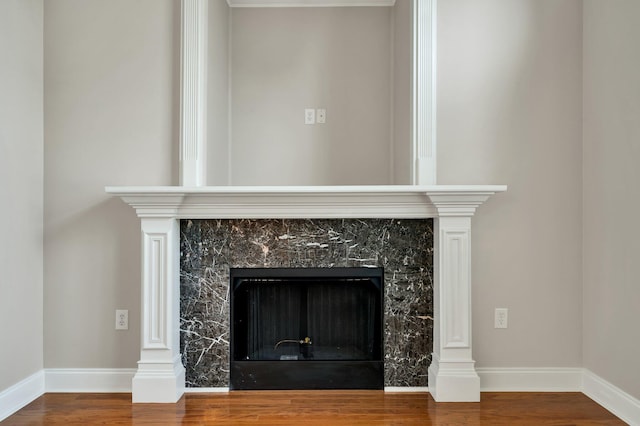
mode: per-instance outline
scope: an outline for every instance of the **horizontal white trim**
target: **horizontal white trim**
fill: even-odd
[[[45,386],[46,392],[53,392],[70,393],[74,392],[83,393],[94,392],[103,393],[126,393],[131,392],[132,386],[132,380],[137,370],[135,369],[45,369]]]
[[[507,191],[507,185],[337,185],[333,186],[208,186],[198,187],[176,186],[109,186],[105,188],[106,192],[119,196],[128,195],[217,195],[225,194],[249,196],[256,195],[278,195],[285,194],[296,196],[311,194],[321,195],[356,194],[375,194],[388,196],[400,193],[418,193],[437,192],[447,194],[492,193]]]
[[[582,368],[477,368],[476,370],[480,378],[481,392],[580,392],[582,388]]]
[[[121,187],[106,187],[105,192],[121,197],[123,201],[133,207],[139,217],[164,217],[196,219],[207,219],[332,218],[423,218],[443,216],[473,216],[476,209],[493,194],[505,191],[508,187],[501,185],[468,185],[450,186],[444,185],[424,186],[404,185],[360,186],[239,186],[187,187],[172,186],[158,187],[125,186]]]
[[[396,1],[397,0],[227,0],[227,4],[231,7],[249,8],[264,7],[343,7],[382,6],[394,6]]]
[[[384,392],[391,393],[428,393],[428,387],[406,387],[384,386]],[[185,389],[185,393],[227,393],[231,390],[227,387],[204,387],[200,388],[186,387]]]
[[[387,393],[427,393],[429,392],[428,387],[403,387],[389,386],[385,386],[384,388],[384,392]]]
[[[583,373],[583,381],[582,392],[586,395],[629,424],[637,426],[640,425],[640,401],[607,381],[598,376],[589,370],[585,369]]]
[[[1,392],[0,393],[0,422],[7,418],[45,393],[45,377],[42,369],[28,377]]]
[[[205,387],[197,388],[189,387],[185,387],[184,391],[186,392],[184,393],[229,393],[230,390],[229,387]]]
[[[428,387],[397,387],[391,386],[389,387],[384,387],[384,392],[391,393],[428,393]],[[205,387],[199,388],[187,387],[185,389],[185,393],[227,393],[231,390],[227,387]]]

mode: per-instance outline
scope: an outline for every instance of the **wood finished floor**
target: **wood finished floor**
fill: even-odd
[[[625,425],[619,419],[581,393],[482,393],[481,403],[437,403],[426,393],[386,393],[379,391],[268,391],[237,392],[226,394],[186,394],[177,404],[131,404],[131,394],[45,394],[3,422],[1,426],[20,425],[288,425],[442,425]]]

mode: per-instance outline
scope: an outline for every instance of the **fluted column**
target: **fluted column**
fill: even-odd
[[[181,80],[180,141],[180,186],[206,186],[206,170],[207,158],[206,154],[207,136],[206,126],[207,108],[207,62],[208,0],[181,0]]]
[[[413,185],[436,185],[436,20],[436,0],[413,0],[413,118],[413,165],[414,169],[413,178]]]

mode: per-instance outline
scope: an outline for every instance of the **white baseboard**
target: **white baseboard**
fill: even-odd
[[[185,389],[185,393],[227,393],[230,391],[229,387],[203,387],[199,388],[187,387]]]
[[[637,399],[588,370],[584,369],[582,392],[589,397],[626,422],[633,426],[640,426],[640,400]]]
[[[581,368],[477,368],[482,392],[509,392],[513,391],[534,392],[582,392],[630,425],[640,426],[640,401],[588,370]],[[80,393],[95,392],[113,393],[131,392],[132,380],[137,369],[44,369],[30,376],[0,393],[0,422],[46,392],[76,392]],[[230,391],[226,386],[214,388],[186,388],[184,393],[225,393]],[[385,387],[385,392],[429,392],[427,387]]]
[[[481,392],[580,392],[582,389],[582,384],[583,368],[476,368],[477,372],[480,377],[481,388]]]
[[[481,380],[481,392],[511,392],[515,391],[530,392],[581,392],[627,423],[633,426],[640,426],[640,401],[586,369],[578,368],[478,368],[477,372]]]
[[[44,369],[46,392],[56,392],[67,393],[71,392],[86,393],[90,392],[105,393],[122,393],[131,392],[133,375],[134,376],[137,369]]]
[[[428,393],[428,387],[385,387],[383,392],[392,393]],[[185,393],[227,393],[231,390],[227,387],[211,387],[193,388],[187,387],[185,389]]]
[[[384,388],[384,392],[389,393],[428,393],[429,389],[428,387],[401,387],[389,386],[385,386]]]
[[[39,397],[45,393],[45,376],[42,369],[14,385],[1,392],[0,393],[0,422],[13,414]]]

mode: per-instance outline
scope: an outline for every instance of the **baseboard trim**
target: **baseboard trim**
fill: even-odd
[[[385,387],[383,392],[390,393],[428,393],[428,387]],[[187,387],[185,389],[185,393],[227,393],[231,390],[227,387],[205,387],[199,388]]]
[[[640,426],[640,401],[587,369],[579,368],[477,368],[481,383],[481,392],[581,392],[623,420],[631,425]],[[121,393],[131,392],[132,380],[137,369],[44,369],[35,373],[0,393],[0,422],[47,392],[71,392],[86,393],[90,392]],[[213,388],[186,388],[184,393],[229,393],[229,387],[215,387]],[[429,392],[427,387],[385,387],[384,392]]]
[[[582,389],[582,384],[583,368],[476,368],[477,372],[480,377],[481,388],[481,392],[580,392]]]
[[[428,393],[430,388],[426,387],[407,387],[385,386],[384,388],[384,392],[389,393]]]
[[[127,393],[132,391],[132,380],[137,369],[44,369],[46,392],[52,392],[69,393],[73,392],[84,393],[94,392],[101,393]]]
[[[586,395],[618,417],[631,425],[640,425],[640,401],[607,381],[598,376],[589,370],[585,369],[583,373],[583,381],[582,392]]]
[[[198,388],[190,387],[186,387],[185,389],[185,393],[227,393],[230,391],[229,387],[206,387]]]
[[[42,369],[5,390],[0,393],[0,422],[7,418],[45,393],[45,376]]]

